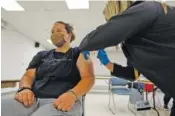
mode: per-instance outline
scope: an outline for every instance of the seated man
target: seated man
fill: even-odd
[[[51,38],[52,42],[57,48],[49,51],[43,51],[38,53],[32,60],[29,65],[20,82],[20,88],[13,99],[8,96],[2,98],[2,116],[57,116],[82,116],[82,104],[81,97],[87,93],[90,90],[94,83],[94,76],[93,67],[92,63],[90,59],[85,59],[84,55],[80,52],[78,48],[71,48],[70,44],[75,38],[73,31],[73,29],[69,24],[59,21],[54,24],[52,30]]]

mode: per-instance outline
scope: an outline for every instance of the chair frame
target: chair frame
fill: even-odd
[[[112,113],[114,116],[116,113],[116,107],[115,102],[114,93],[112,91],[113,88],[117,88],[116,89],[120,86],[115,85],[114,87],[112,84],[111,79],[110,77],[108,85],[109,89],[108,87],[109,98],[108,107],[109,109]],[[111,99],[112,97],[113,109],[111,106]],[[117,78],[117,77],[116,76],[116,78]],[[127,89],[127,88],[126,87],[126,89]]]

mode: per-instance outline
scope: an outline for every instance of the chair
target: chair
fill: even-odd
[[[86,95],[82,96],[82,109],[83,113],[82,111],[82,116],[85,116],[85,96]]]
[[[129,95],[129,89],[127,87],[128,81],[120,78],[114,77],[113,77],[109,79],[109,102],[108,106],[110,111],[115,115],[116,113],[116,107],[115,103],[114,94],[123,95]],[[111,96],[112,98],[114,109],[111,108]]]

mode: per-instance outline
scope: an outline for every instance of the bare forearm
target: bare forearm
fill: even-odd
[[[19,85],[20,89],[22,87],[26,87],[31,88],[31,87],[33,83],[34,77],[35,79],[35,73],[36,69],[30,69],[26,71],[21,80]]]
[[[95,81],[94,77],[90,77],[92,78],[87,78],[83,79],[72,89],[76,94],[78,97],[84,95],[88,92],[89,92],[89,91],[93,86],[95,82]]]
[[[110,62],[106,65],[106,69],[107,67],[112,73],[114,69],[114,64]]]
[[[26,87],[31,88],[33,82],[33,78],[29,77],[24,75],[21,80],[19,85],[20,89],[22,87]]]

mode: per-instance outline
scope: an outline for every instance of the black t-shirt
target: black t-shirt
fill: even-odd
[[[35,56],[34,57],[30,63],[27,69],[36,68],[36,75],[35,80],[33,84],[32,89],[34,92],[36,97],[41,98],[56,98],[63,93],[71,89],[79,82],[81,78],[77,67],[76,64],[79,54],[80,53],[78,48],[70,48],[66,53],[56,52],[55,49],[48,51],[44,51],[40,52]]]
[[[88,34],[83,40],[80,45],[81,51],[88,50],[94,50],[103,49],[111,46],[115,46],[122,42],[123,44],[123,50],[127,58],[131,63],[134,68],[135,68],[146,77],[160,88],[163,92],[175,97],[175,91],[174,87],[175,83],[175,7],[168,7],[168,11],[166,15],[164,11],[162,5],[158,2],[152,1],[147,2],[141,2],[140,4],[134,5],[119,15],[113,17],[105,24],[98,27],[93,31]]]

